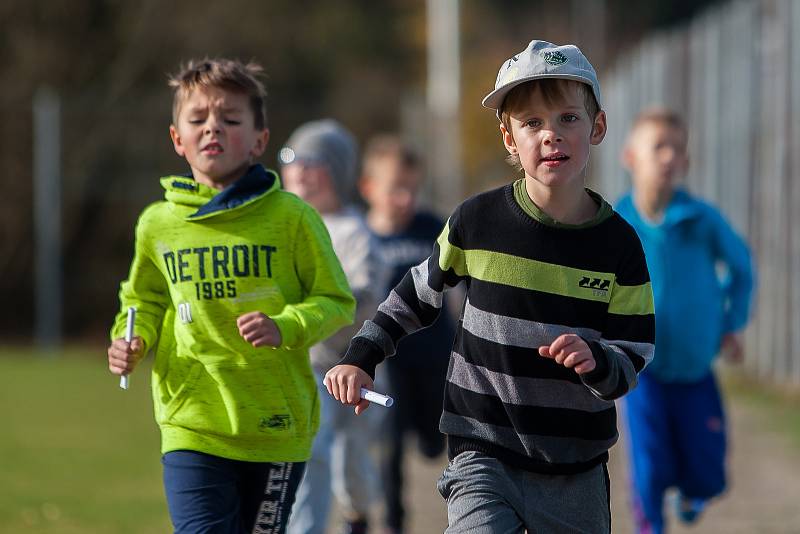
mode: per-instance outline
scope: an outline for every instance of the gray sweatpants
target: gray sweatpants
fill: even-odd
[[[494,458],[478,452],[468,451],[458,455],[447,466],[437,484],[438,492],[447,500],[448,524],[445,534],[516,534],[527,530],[529,534],[561,534],[574,533],[597,534],[610,533],[611,529],[609,481],[606,464],[599,465],[587,472],[573,475],[550,475],[534,473],[511,467]]]

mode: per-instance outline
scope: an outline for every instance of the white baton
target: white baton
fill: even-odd
[[[360,390],[360,397],[369,401],[373,403],[379,404],[387,408],[392,406],[394,402],[393,398],[391,397],[362,387]]]
[[[126,328],[125,340],[129,343],[133,340],[134,334],[134,328],[136,312],[136,308],[132,306],[128,308],[128,312]],[[119,387],[125,390],[127,390],[129,386],[129,377],[126,375],[121,375]]]

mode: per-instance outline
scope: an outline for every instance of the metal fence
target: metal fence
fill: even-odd
[[[682,113],[689,127],[691,167],[687,181],[689,189],[716,204],[750,243],[755,257],[758,280],[753,319],[746,332],[746,367],[760,377],[778,383],[800,385],[800,183],[796,177],[800,171],[800,3],[793,0],[750,0],[722,4],[700,15],[686,25],[653,36],[619,58],[603,78],[604,106],[608,112],[609,132],[590,164],[590,181],[608,198],[615,199],[629,187],[629,178],[621,168],[619,156],[631,121],[642,108],[652,105],[666,106]]]

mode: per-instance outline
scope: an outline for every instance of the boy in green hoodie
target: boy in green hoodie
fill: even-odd
[[[176,153],[187,160],[192,174],[161,178],[167,199],[146,207],[137,224],[135,254],[128,279],[120,285],[121,310],[112,326],[108,360],[112,374],[129,375],[150,348],[155,354],[152,385],[156,419],[161,429],[165,492],[175,533],[218,532],[283,532],[319,421],[317,389],[307,349],[352,321],[355,303],[323,222],[315,210],[294,195],[281,190],[278,175],[254,162],[264,151],[269,138],[259,66],[221,59],[189,62],[170,82],[174,95],[171,136]],[[123,339],[128,306],[137,307],[136,335],[129,344]]]

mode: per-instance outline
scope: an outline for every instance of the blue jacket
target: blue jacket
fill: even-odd
[[[748,320],[753,283],[751,259],[747,245],[714,207],[678,189],[666,209],[663,221],[655,225],[638,214],[630,192],[621,198],[616,209],[635,229],[642,242],[651,278],[656,310],[656,340],[655,357],[645,371],[661,382],[694,382],[706,376],[720,348],[721,339],[724,334],[742,329]]]

